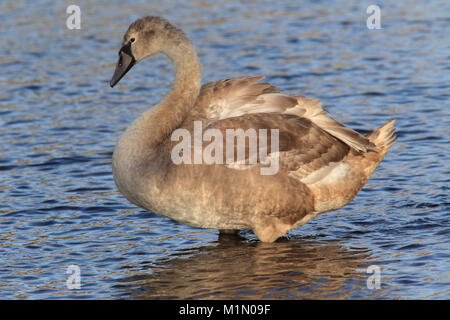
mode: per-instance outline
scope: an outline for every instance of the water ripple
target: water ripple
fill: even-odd
[[[450,124],[448,56],[450,19],[446,15],[448,2],[436,1],[409,7],[397,1],[381,8],[388,11],[381,30],[367,30],[365,25],[366,5],[339,1],[325,6],[321,1],[305,4],[256,1],[244,4],[238,1],[148,2],[78,1],[83,13],[82,30],[69,31],[64,24],[66,4],[38,0],[28,7],[19,1],[0,3],[3,32],[0,59],[0,135],[0,299],[193,298],[237,299],[284,298],[382,299],[401,298],[449,299],[449,237],[450,233],[449,166],[450,160],[448,129]],[[198,48],[205,81],[249,75],[265,75],[267,80],[289,93],[319,98],[334,117],[365,134],[391,119],[396,119],[399,139],[366,186],[349,205],[335,212],[322,215],[273,245],[259,243],[251,232],[242,232],[239,239],[218,236],[217,231],[192,228],[133,206],[116,190],[111,171],[112,150],[121,133],[141,112],[158,103],[167,93],[173,78],[173,70],[166,58],[159,56],[141,63],[125,82],[112,91],[108,85],[123,32],[129,24],[144,12],[165,16],[185,30]],[[83,285],[79,291],[66,289],[67,267],[73,264],[80,266]],[[373,291],[367,287],[367,268],[371,265],[379,266],[382,274],[381,288]]]

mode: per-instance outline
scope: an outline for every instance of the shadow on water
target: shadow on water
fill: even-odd
[[[115,287],[120,291],[124,291],[123,296],[135,299],[273,299],[282,298],[303,299],[326,298],[340,299],[368,297],[366,268],[370,263],[370,251],[365,248],[344,248],[340,243],[335,241],[299,238],[282,239],[273,244],[234,238],[226,236],[208,246],[195,249],[180,250],[166,259],[155,262],[144,262],[142,268],[143,273],[122,279]]]

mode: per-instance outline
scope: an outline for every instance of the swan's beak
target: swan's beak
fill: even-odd
[[[112,87],[119,82],[124,75],[131,69],[136,62],[136,61],[132,54],[130,49],[131,43],[130,44],[123,46],[119,52],[119,59],[117,64],[112,78],[110,82],[110,86]]]

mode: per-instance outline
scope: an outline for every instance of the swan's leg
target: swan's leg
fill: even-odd
[[[244,240],[245,238],[239,234],[239,231],[241,230],[227,229],[223,229],[219,230],[219,238],[218,236],[219,241],[233,241]]]
[[[227,229],[220,229],[219,232],[219,236],[223,236],[224,235],[228,236],[231,235],[237,236],[239,232],[239,230]]]

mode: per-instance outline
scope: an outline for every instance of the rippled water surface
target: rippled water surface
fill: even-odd
[[[368,30],[366,24],[368,1],[250,1],[244,5],[237,1],[77,1],[82,13],[81,30],[67,30],[66,1],[1,1],[0,6],[1,45],[0,59],[0,299],[81,298],[411,298],[450,299],[449,161],[450,23],[448,1],[380,1],[382,30]],[[122,35],[130,23],[142,15],[163,15],[186,31],[197,47],[203,66],[204,82],[245,75],[267,75],[266,79],[286,92],[319,98],[334,117],[364,134],[391,119],[397,119],[398,140],[366,186],[349,206],[321,216],[289,234],[290,238],[271,244],[259,243],[251,232],[244,232],[241,239],[219,238],[217,231],[192,228],[135,207],[116,190],[111,173],[111,154],[116,141],[127,125],[143,111],[159,102],[167,92],[173,78],[173,70],[167,58],[160,56],[142,62],[113,90],[109,85]],[[66,286],[68,265],[80,266],[81,290],[69,290]],[[368,289],[366,268],[372,264],[381,269],[381,288]]]

